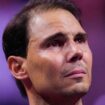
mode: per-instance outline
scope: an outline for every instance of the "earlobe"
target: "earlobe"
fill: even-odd
[[[11,72],[13,76],[17,79],[18,79],[22,80],[27,78],[28,76],[27,71],[24,66],[26,65],[25,62],[26,64],[26,59],[21,57],[15,56],[10,56],[8,59],[8,64]]]

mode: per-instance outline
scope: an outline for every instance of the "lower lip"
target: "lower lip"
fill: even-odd
[[[87,74],[83,72],[80,73],[75,73],[69,74],[66,76],[65,77],[73,79],[78,78],[82,78]]]

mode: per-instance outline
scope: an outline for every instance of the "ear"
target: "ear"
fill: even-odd
[[[26,68],[26,59],[21,57],[15,56],[10,56],[8,59],[8,64],[11,72],[13,76],[17,79],[18,79],[22,80],[27,78],[28,76]]]

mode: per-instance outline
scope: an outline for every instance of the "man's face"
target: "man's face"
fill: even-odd
[[[55,10],[50,10],[37,15],[33,15],[30,21],[29,22],[29,33],[30,37],[29,41],[27,57],[26,62],[26,69],[29,77],[32,83],[34,88],[38,93],[43,94],[51,93],[52,94],[72,94],[83,93],[87,92],[91,82],[91,77],[92,59],[92,55],[90,49],[88,45],[86,33],[73,15],[67,11],[62,9],[59,9]]]

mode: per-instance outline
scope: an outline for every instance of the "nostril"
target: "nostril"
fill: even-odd
[[[75,55],[71,57],[70,62],[75,62],[82,59],[82,55],[80,54],[75,54]]]

